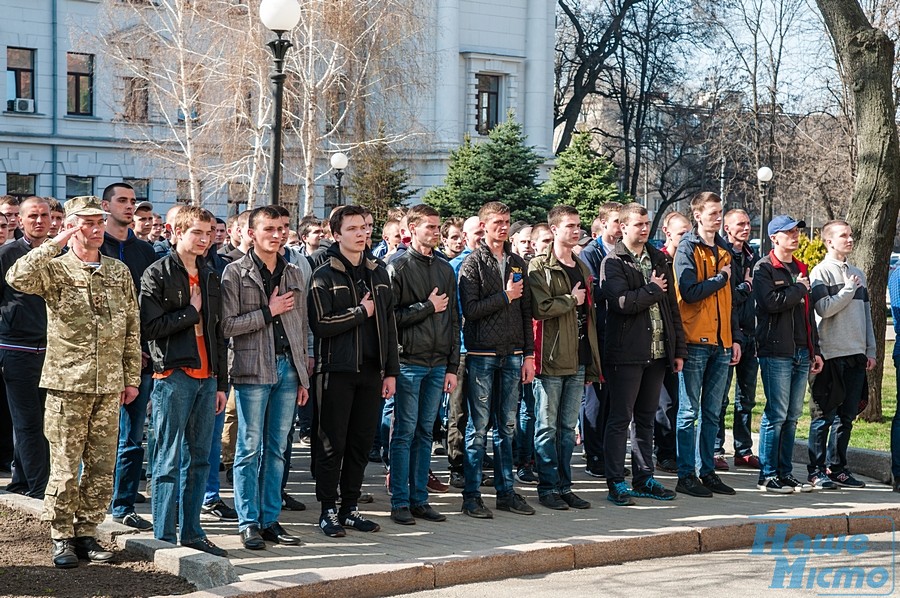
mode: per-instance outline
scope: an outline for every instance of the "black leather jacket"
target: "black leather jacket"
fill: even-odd
[[[460,343],[456,277],[452,268],[447,261],[435,255],[425,256],[410,247],[398,257],[390,262],[387,269],[392,281],[396,322],[400,344],[400,360],[405,363],[430,367],[446,364],[448,372],[456,373],[459,363]],[[449,299],[447,309],[437,314],[428,298],[436,287],[441,294],[446,294]]]
[[[360,304],[361,299],[355,282],[350,275],[345,258],[341,255],[337,243],[325,250],[326,261],[313,272],[308,302],[310,325],[315,337],[315,365],[317,373],[330,372],[359,372],[362,349],[359,342],[359,327],[363,325],[368,317],[365,310]],[[397,376],[399,372],[398,348],[393,296],[389,277],[385,268],[368,257],[364,257],[368,277],[367,286],[375,305],[375,315],[378,332],[380,365],[384,376]]]
[[[173,252],[164,258],[155,262],[145,270],[141,280],[140,309],[143,338],[147,339],[154,372],[160,373],[166,370],[182,367],[199,368],[200,362],[194,326],[201,321],[200,315],[190,303],[190,286],[188,274],[177,253]],[[217,378],[217,390],[228,391],[227,363],[227,344],[222,329],[222,298],[220,278],[202,259],[198,259],[205,345],[212,374]]]

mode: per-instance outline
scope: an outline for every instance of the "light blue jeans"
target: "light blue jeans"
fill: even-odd
[[[153,474],[152,512],[155,539],[176,544],[176,517],[179,525],[181,544],[189,544],[201,540],[206,536],[200,526],[200,514],[209,466],[209,450],[215,417],[216,389],[216,378],[194,379],[177,368],[168,377],[156,380],[151,394],[152,414],[156,438],[155,459]],[[176,512],[175,503],[180,503],[180,511]]]
[[[276,363],[277,380],[275,384],[234,384],[235,398],[238,417],[238,427],[234,466],[235,508],[238,514],[240,532],[252,525],[265,528],[277,522],[281,511],[281,484],[285,462],[284,454],[296,404],[299,385],[299,376],[288,355],[278,355]]]
[[[683,478],[697,474],[697,463],[699,459],[699,473],[701,477],[714,472],[714,448],[732,350],[713,345],[688,344],[688,357],[685,361],[682,376],[685,392],[679,402],[676,426],[676,437],[678,477]],[[699,442],[696,423],[700,419]]]
[[[766,404],[761,422],[759,439],[760,479],[776,476],[782,477],[792,473],[792,458],[797,422],[802,414],[809,372],[810,360],[808,348],[796,349],[793,358],[775,357],[759,357],[762,382],[766,399]]]
[[[393,415],[394,419],[393,431],[390,442],[390,483],[392,509],[421,506],[428,502],[428,473],[430,468],[433,428],[442,396],[446,366],[429,367],[406,364],[400,364],[400,374],[396,380]]]
[[[585,370],[584,366],[580,366],[576,374],[568,376],[537,376],[534,381],[535,419],[534,449],[536,457],[536,466],[539,479],[538,493],[541,497],[555,492],[564,493],[571,491],[572,482],[571,461],[575,443],[575,430],[585,388],[584,384]]]

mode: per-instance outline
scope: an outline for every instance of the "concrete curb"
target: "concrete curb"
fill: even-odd
[[[766,517],[746,519],[734,524],[670,528],[656,535],[626,537],[606,535],[572,538],[543,543],[512,546],[458,558],[447,558],[426,563],[403,563],[391,566],[359,566],[310,572],[276,578],[269,581],[244,581],[189,594],[184,598],[216,598],[243,595],[264,595],[268,598],[344,597],[371,598],[421,591],[468,583],[618,564],[625,562],[752,547],[756,536],[758,523],[787,523],[789,536],[800,533],[812,536],[819,534],[854,534],[893,531],[900,525],[900,509],[875,509],[850,513],[839,513],[790,518]]]
[[[891,469],[891,454],[887,452],[849,447],[847,457],[850,468],[853,472],[879,481],[890,485],[892,478]],[[792,460],[796,463],[809,464],[808,441],[797,438],[794,445]]]
[[[98,539],[107,543],[114,543],[122,550],[151,562],[160,570],[182,577],[200,590],[232,584],[240,580],[228,558],[218,557],[191,549],[156,540],[150,534],[142,534],[130,527],[114,522],[108,517],[98,527]],[[43,501],[18,494],[0,491],[0,503],[20,512],[39,518],[43,509]]]

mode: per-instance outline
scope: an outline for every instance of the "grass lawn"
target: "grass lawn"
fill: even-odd
[[[890,451],[890,432],[891,420],[897,408],[897,393],[896,374],[891,358],[894,345],[894,341],[887,341],[885,352],[887,357],[884,371],[882,391],[882,409],[884,421],[872,423],[857,419],[854,424],[850,443],[852,447],[886,451]],[[761,418],[766,401],[761,380],[758,379],[753,421],[753,432],[758,432]],[[798,423],[797,432],[797,438],[808,439],[810,421],[809,408],[810,395],[807,389],[807,395],[804,407],[804,413]],[[729,395],[730,401],[726,421],[727,429],[731,430],[733,422],[733,386]]]

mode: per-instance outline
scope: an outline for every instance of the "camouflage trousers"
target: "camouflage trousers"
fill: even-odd
[[[119,407],[118,394],[97,394],[68,392],[49,390],[46,397],[45,432],[50,450],[50,475],[45,496],[41,520],[50,522],[51,538],[60,539],[96,535],[97,525],[104,520],[111,499],[117,450]]]

